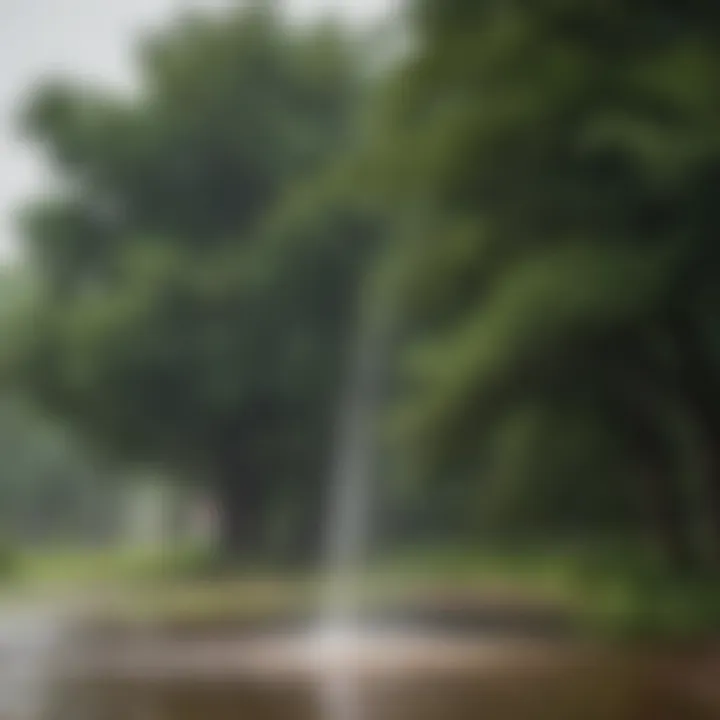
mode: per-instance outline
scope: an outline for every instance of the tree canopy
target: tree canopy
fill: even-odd
[[[223,502],[227,546],[257,554],[282,545],[293,550],[316,546],[340,387],[365,298],[392,329],[387,407],[381,409],[389,434],[397,502],[451,531],[499,526],[513,531],[612,536],[649,545],[677,568],[716,567],[720,556],[720,351],[715,182],[720,175],[719,12],[711,3],[534,1],[418,0],[411,4],[411,42],[378,71],[340,29],[328,25],[297,28],[271,9],[184,20],[146,40],[139,54],[140,86],[129,95],[62,81],[38,90],[28,108],[26,128],[54,163],[62,188],[57,196],[30,202],[23,221],[33,286],[7,353],[23,386],[119,459],[159,461],[178,479],[211,484]]]
[[[40,280],[32,331],[20,346],[20,366],[27,385],[50,407],[68,416],[117,457],[165,463],[178,477],[210,482],[223,499],[227,544],[261,553],[268,543],[268,505],[280,494],[296,515],[290,547],[299,545],[298,532],[313,533],[334,409],[334,392],[342,369],[346,328],[353,323],[356,285],[364,249],[374,238],[374,226],[362,203],[348,193],[342,167],[355,143],[358,104],[364,91],[353,49],[336,27],[297,29],[273,11],[251,10],[217,18],[195,18],[181,22],[147,41],[140,56],[142,85],[130,98],[63,82],[40,89],[30,104],[26,126],[54,161],[64,185],[61,197],[34,202],[25,213],[24,224],[31,260]]]
[[[570,474],[570,494],[593,503],[604,483],[637,485],[635,528],[650,527],[676,563],[687,564],[717,553],[720,537],[718,439],[717,253],[714,179],[719,171],[717,10],[704,2],[671,7],[665,3],[461,2],[423,2],[418,17],[421,49],[400,75],[390,125],[404,141],[393,165],[394,189],[411,215],[424,207],[426,228],[405,244],[414,269],[406,282],[414,337],[403,359],[409,390],[396,418],[397,428],[427,471],[446,476],[450,469],[470,466],[487,486],[513,482],[507,474],[524,477],[522,492],[539,511],[542,497]],[[695,534],[699,507],[716,539],[700,543]],[[597,436],[585,443],[570,429],[553,431],[558,422]],[[505,425],[517,440],[500,443],[495,437]],[[687,465],[688,442],[704,462]],[[570,453],[580,458],[562,470],[563,457]],[[552,447],[551,432],[561,432],[561,447]],[[550,476],[543,470],[543,456],[552,459]],[[699,497],[691,478],[702,475]],[[615,452],[599,439],[609,433]]]

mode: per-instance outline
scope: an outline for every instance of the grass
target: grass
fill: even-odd
[[[441,600],[455,593],[480,604],[489,601],[530,606],[550,605],[564,610],[590,632],[605,637],[644,639],[703,639],[720,634],[720,580],[710,577],[677,577],[666,573],[649,559],[626,552],[579,550],[573,547],[555,551],[499,550],[482,553],[453,548],[412,549],[375,563],[363,582],[367,601],[438,594]],[[65,549],[20,553],[5,581],[5,595],[58,595],[64,592],[101,597],[108,611],[136,618],[195,619],[250,617],[285,611],[316,608],[322,581],[317,574],[290,575],[270,568],[220,573],[209,553],[190,548],[165,553],[155,549],[141,548],[114,551]]]

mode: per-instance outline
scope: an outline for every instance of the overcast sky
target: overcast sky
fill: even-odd
[[[131,83],[132,71],[131,47],[139,31],[160,24],[184,8],[214,8],[229,4],[233,0],[0,0],[0,261],[9,261],[16,245],[13,229],[12,213],[19,202],[31,193],[42,191],[44,178],[43,165],[17,137],[16,116],[29,87],[42,76],[59,73],[116,83]],[[299,19],[309,19],[329,11],[338,13],[353,23],[362,24],[386,14],[395,0],[285,0],[290,12]]]

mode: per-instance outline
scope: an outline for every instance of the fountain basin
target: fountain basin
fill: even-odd
[[[437,632],[382,631],[331,641],[312,633],[258,637],[156,638],[146,637],[92,649],[66,666],[66,686],[74,688],[70,696],[89,720],[140,718],[167,720],[345,720],[336,713],[329,714],[324,700],[333,683],[351,683],[353,701],[360,709],[351,716],[365,720],[469,720],[477,718],[500,720],[709,720],[720,717],[719,707],[706,707],[676,688],[649,657],[551,640],[448,635]]]

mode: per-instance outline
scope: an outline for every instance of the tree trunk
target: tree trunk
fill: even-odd
[[[706,487],[709,513],[711,520],[712,545],[711,550],[711,562],[716,570],[720,570],[720,459],[718,446],[719,440],[713,440],[708,450],[708,469]]]
[[[291,569],[315,569],[321,564],[324,537],[327,521],[323,499],[317,481],[317,477],[296,477],[291,487],[284,487],[281,492],[282,500],[278,505],[284,509],[283,516],[285,521],[282,527],[282,533],[275,538],[275,559],[283,565]]]
[[[219,505],[219,539],[221,553],[229,560],[235,562],[257,562],[263,559],[265,552],[265,506],[262,488],[256,479],[240,471],[225,474],[217,490]]]
[[[658,466],[654,461],[648,458],[639,470],[643,485],[644,510],[651,530],[669,566],[678,573],[685,573],[693,569],[697,564],[695,546],[678,489],[667,468]]]
[[[701,478],[702,485],[699,489],[701,497],[702,506],[698,505],[699,509],[698,515],[706,531],[705,535],[708,545],[705,555],[710,566],[716,570],[720,569],[720,437],[712,419],[703,411],[702,406],[696,403],[690,406],[695,424],[697,454],[700,456]]]
[[[322,503],[319,501],[305,504],[298,520],[296,541],[290,550],[288,559],[292,565],[312,568],[319,567],[323,561],[323,550],[327,520],[322,511]]]
[[[687,498],[683,490],[679,475],[677,450],[662,418],[666,410],[658,393],[648,384],[642,386],[638,383],[626,393],[623,417],[618,419],[628,428],[629,449],[637,463],[643,510],[651,531],[669,566],[678,572],[685,573],[697,566],[697,549],[689,515]]]
[[[679,391],[685,400],[694,418],[699,437],[700,450],[704,468],[704,488],[707,504],[707,513],[711,528],[711,561],[715,568],[720,568],[720,384],[718,374],[699,330],[688,317],[676,313],[671,329],[678,356]]]

